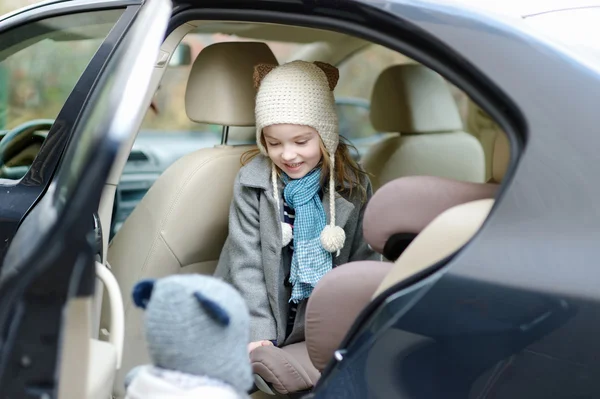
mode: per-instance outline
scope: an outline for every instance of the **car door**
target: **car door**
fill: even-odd
[[[89,329],[83,328],[90,320],[91,300],[94,293],[96,242],[92,216],[98,209],[101,193],[116,156],[135,129],[136,122],[143,114],[153,70],[166,29],[172,5],[169,0],[147,0],[134,17],[133,23],[114,39],[118,43],[106,58],[106,64],[97,72],[95,90],[89,92],[55,173],[51,177],[45,194],[24,218],[8,250],[0,276],[0,390],[5,397],[87,397],[90,356]],[[64,337],[72,326],[68,341]],[[71,353],[70,357],[64,356],[65,351]]]

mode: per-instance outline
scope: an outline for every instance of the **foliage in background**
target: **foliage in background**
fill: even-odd
[[[0,129],[10,129],[27,121],[40,118],[55,119],[82,73],[106,36],[122,12],[118,10],[103,10],[49,18],[36,23],[46,33],[31,40],[29,31],[31,26],[19,27],[10,31],[10,35],[17,43],[23,40],[28,40],[28,45],[23,48],[14,46],[5,50],[0,62]],[[85,26],[85,36],[76,30],[81,26]]]
[[[39,0],[0,0],[0,15],[10,12],[29,5],[34,4],[39,2]]]

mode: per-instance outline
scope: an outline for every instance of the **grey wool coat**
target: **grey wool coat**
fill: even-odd
[[[251,317],[250,341],[267,340],[276,340],[279,345],[287,344],[304,339],[304,312],[306,300],[299,304],[292,334],[286,341],[286,332],[291,288],[285,286],[284,281],[289,272],[291,260],[281,246],[281,219],[282,209],[277,209],[271,184],[271,164],[269,158],[259,154],[239,171],[234,184],[233,198],[229,215],[229,234],[221,253],[215,275],[230,283],[240,291],[248,306]],[[366,202],[362,203],[358,190],[353,190],[352,197],[336,194],[335,198],[336,214],[336,224],[345,230],[346,238],[345,245],[338,256],[333,258],[334,267],[354,260],[377,260],[381,257],[370,249],[363,239],[362,230],[362,220]],[[323,205],[329,222],[329,196],[326,191],[323,196]],[[373,195],[370,180],[366,177],[364,183],[367,190],[367,200]]]

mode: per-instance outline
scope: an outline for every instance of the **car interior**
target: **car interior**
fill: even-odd
[[[98,213],[103,231],[103,251],[97,264],[98,286],[96,304],[73,304],[68,310],[59,397],[124,398],[124,376],[134,367],[149,362],[144,340],[143,313],[133,305],[130,293],[136,281],[181,273],[213,274],[227,235],[229,207],[242,153],[255,147],[253,67],[259,63],[280,64],[294,59],[319,60],[338,66],[343,76],[345,62],[352,58],[361,69],[371,68],[364,52],[376,44],[343,33],[281,24],[225,21],[189,21],[170,32],[160,49],[164,56],[156,63],[152,79],[151,98],[160,87],[161,95],[183,104],[189,123],[218,126],[222,133],[207,144],[191,146],[157,168],[148,166],[151,157],[144,155],[134,136],[128,144],[134,151],[119,156],[106,183]],[[355,141],[362,166],[369,173],[375,191],[363,219],[365,241],[382,256],[381,262],[356,262],[333,270],[316,287],[307,310],[306,341],[284,347],[260,347],[250,354],[256,381],[252,397],[299,397],[312,389],[362,309],[373,299],[398,283],[420,273],[459,250],[476,234],[491,210],[510,159],[509,141],[504,132],[485,112],[463,94],[462,103],[457,101],[456,90],[438,73],[398,53],[395,59],[374,72],[371,93],[365,93],[370,131],[378,133],[367,140]],[[173,93],[161,83],[167,70],[177,67],[167,62],[189,36],[198,35],[219,35],[219,40],[203,47],[191,61],[184,92]],[[90,346],[90,368],[82,370],[77,347]],[[290,54],[277,53],[274,42],[295,44]],[[15,163],[32,154],[29,146],[13,158]],[[419,337],[401,337],[407,345],[418,345]],[[211,135],[198,129],[197,135]],[[116,217],[120,225],[113,232]]]

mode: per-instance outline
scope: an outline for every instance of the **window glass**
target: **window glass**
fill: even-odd
[[[338,65],[340,72],[340,78],[335,90],[340,129],[340,134],[350,141],[358,150],[357,158],[363,156],[371,145],[382,139],[383,133],[375,130],[370,121],[370,108],[371,94],[377,78],[382,71],[393,65],[411,62],[408,58],[394,51],[378,45],[370,45],[351,56]]]
[[[59,113],[83,72],[107,35],[124,10],[112,10],[73,14],[51,18],[27,24],[0,34],[0,132],[2,136],[14,129],[39,120],[47,120],[50,125]],[[0,176],[6,178],[19,178],[27,171],[43,142],[46,132],[37,132],[24,146],[16,139],[14,145],[5,148],[4,153],[0,154],[5,167],[13,168],[14,173],[3,167]],[[47,130],[49,125],[42,127]]]
[[[366,100],[369,104],[373,88],[378,77],[381,72],[391,66],[400,64],[415,63],[411,59],[397,52],[382,46],[376,45],[370,45],[366,48],[358,52],[346,60],[339,66],[340,70],[340,79],[335,91],[336,97],[339,102],[345,102],[349,99],[359,99]],[[463,121],[466,121],[468,97],[459,89],[452,84],[448,83],[450,89],[457,103]],[[374,128],[359,125],[356,130],[352,134],[361,137],[369,130],[374,133]],[[351,108],[359,115],[364,115],[364,109],[360,106]],[[370,123],[368,118],[362,118],[357,115],[352,118],[359,121],[360,119],[362,124]],[[350,107],[346,107],[346,115],[350,117]]]
[[[378,45],[370,45],[354,54],[339,65],[340,77],[335,93],[340,121],[340,133],[349,140],[358,150],[362,157],[369,147],[381,139],[385,132],[377,132],[372,125],[369,116],[371,96],[376,81],[381,72],[391,66],[402,64],[413,63],[415,62],[400,53]],[[457,104],[463,123],[467,120],[468,108],[468,97],[459,89],[448,82],[449,88]]]
[[[110,30],[122,13],[122,9],[61,16],[26,25],[5,33],[0,42],[10,43],[10,47],[0,49],[0,92],[5,97],[0,100],[0,129],[11,129],[32,119],[55,118],[87,65]],[[39,31],[39,35],[30,34]]]
[[[367,138],[377,133],[370,123],[369,102],[358,98],[343,98],[337,100],[336,106],[339,120],[339,124],[340,134],[347,138]]]
[[[393,65],[407,63],[412,61],[401,54],[379,45],[370,45],[348,58],[339,65],[340,73],[340,78],[335,91],[336,98],[361,98],[370,101],[371,93],[377,78],[383,70]]]

